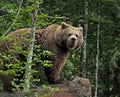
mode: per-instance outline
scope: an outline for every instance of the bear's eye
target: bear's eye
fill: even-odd
[[[68,34],[68,36],[71,36],[73,34]]]
[[[77,33],[76,36],[77,37],[78,37]]]

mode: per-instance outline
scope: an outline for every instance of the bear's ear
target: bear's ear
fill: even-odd
[[[83,34],[83,27],[79,27],[80,30]]]
[[[69,25],[67,23],[63,22],[61,24],[62,29],[63,28],[67,28]]]

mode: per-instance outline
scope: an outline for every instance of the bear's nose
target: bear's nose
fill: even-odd
[[[71,38],[72,42],[75,42],[76,40],[76,38]]]

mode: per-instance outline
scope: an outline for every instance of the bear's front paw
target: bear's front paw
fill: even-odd
[[[59,80],[55,80],[54,83],[57,84],[61,84],[65,82],[65,80],[63,79],[57,79]]]

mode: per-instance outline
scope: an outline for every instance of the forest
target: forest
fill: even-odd
[[[3,40],[4,36],[13,31],[22,28],[30,28],[32,24],[32,16],[35,4],[34,1],[39,1],[39,6],[37,15],[36,26],[35,24],[36,29],[42,29],[52,24],[61,24],[61,22],[65,22],[70,24],[76,27],[83,27],[84,41],[81,48],[75,52],[71,53],[70,54],[64,67],[62,71],[61,77],[66,79],[69,80],[71,76],[78,76],[87,78],[90,80],[92,91],[92,95],[95,97],[120,97],[120,0],[1,0],[0,3],[0,41]],[[42,72],[40,76],[40,78],[41,84],[46,83],[45,76]],[[0,91],[2,89],[1,85],[0,87]],[[2,66],[2,62],[0,62],[0,66],[1,64]],[[95,96],[96,94],[97,92],[97,96]],[[0,67],[1,70],[1,66]]]

